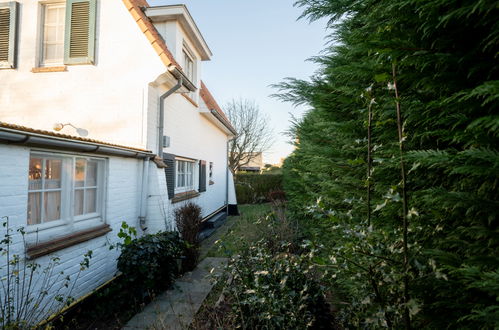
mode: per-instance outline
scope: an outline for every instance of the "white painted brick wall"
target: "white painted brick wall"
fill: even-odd
[[[94,251],[90,263],[90,268],[82,272],[71,296],[77,298],[89,292],[113,277],[116,272],[116,262],[119,252],[115,249],[109,250],[110,244],[115,244],[120,241],[117,237],[122,221],[126,221],[130,226],[137,226],[138,211],[141,180],[142,160],[117,157],[107,157],[108,168],[107,197],[105,212],[105,222],[111,226],[112,231],[106,235],[84,242],[36,259],[36,262],[44,266],[48,265],[52,257],[60,257],[60,264],[55,269],[55,273],[62,271],[74,278],[79,271],[81,262],[85,253],[90,250]],[[26,225],[28,180],[28,172],[30,148],[12,145],[0,144],[0,216],[8,216],[11,228],[16,229]],[[15,234],[13,238],[12,253],[24,255],[24,245],[19,234]],[[0,258],[1,275],[5,274],[5,258]],[[5,228],[0,227],[0,237],[5,236]],[[56,274],[52,279],[56,280]]]

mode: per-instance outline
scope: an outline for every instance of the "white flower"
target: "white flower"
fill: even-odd
[[[267,271],[258,271],[253,274],[257,275],[267,275],[270,273]]]

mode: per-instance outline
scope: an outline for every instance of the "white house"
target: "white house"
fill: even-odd
[[[55,255],[61,259],[61,265],[70,275],[77,272],[83,254],[88,250],[94,250],[90,267],[80,278],[73,293],[75,297],[82,296],[112,278],[116,271],[117,251],[107,248],[116,241],[122,220],[139,229],[140,234],[175,229],[172,212],[186,201],[192,201],[201,206],[205,220],[236,205],[231,174],[227,167],[227,142],[237,133],[201,80],[202,62],[210,60],[212,54],[186,7],[182,5],[150,7],[145,0],[0,0],[0,217],[8,217],[11,228],[26,227],[26,243],[22,242],[19,234],[14,235],[13,252],[27,256],[43,264]]]

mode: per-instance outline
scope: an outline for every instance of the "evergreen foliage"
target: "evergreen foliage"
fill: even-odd
[[[295,141],[296,149],[284,164],[284,185],[292,214],[301,220],[304,234],[325,245],[330,253],[317,260],[334,270],[331,285],[335,288],[342,321],[345,325],[363,327],[466,328],[499,328],[499,231],[498,227],[499,141],[499,19],[499,5],[493,0],[357,0],[299,0],[296,4],[304,9],[303,17],[313,20],[326,17],[334,31],[329,48],[315,59],[323,68],[309,81],[289,79],[276,86],[281,90],[276,96],[284,101],[311,106],[303,119],[294,121],[289,133]],[[397,123],[397,104],[400,105],[401,121]],[[404,130],[399,138],[397,124]]]

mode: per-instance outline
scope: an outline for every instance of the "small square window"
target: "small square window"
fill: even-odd
[[[180,160],[176,160],[176,179],[175,192],[178,193],[183,192],[190,191],[195,189],[194,184],[194,179],[195,173],[194,169],[195,167],[195,163],[191,161]]]

